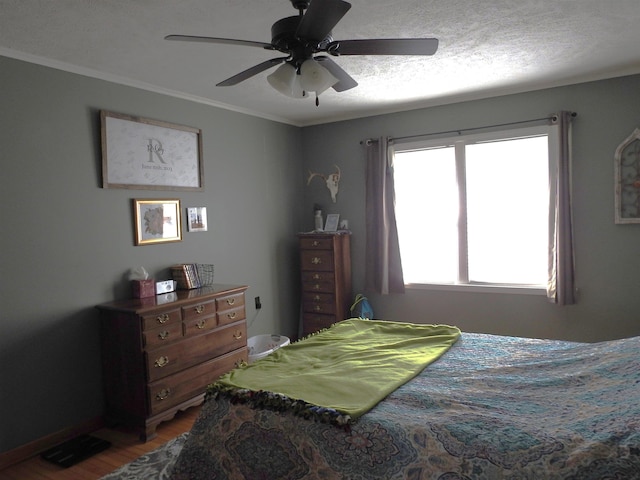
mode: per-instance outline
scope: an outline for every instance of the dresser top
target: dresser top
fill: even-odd
[[[187,290],[178,290],[174,292],[163,294],[145,298],[137,298],[118,300],[97,305],[96,308],[104,310],[125,310],[143,313],[148,310],[154,310],[161,307],[179,307],[185,304],[200,300],[206,300],[218,296],[234,294],[243,292],[249,287],[244,285],[214,284],[213,285]]]

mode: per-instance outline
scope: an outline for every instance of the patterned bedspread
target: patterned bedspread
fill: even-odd
[[[171,473],[173,479],[288,479],[367,480],[415,479],[461,480],[472,479],[640,479],[640,337],[594,344],[585,344],[463,333],[460,339],[444,356],[428,367],[417,377],[394,392],[355,423],[346,428],[302,419],[289,413],[253,409],[244,405],[232,405],[225,397],[206,402]]]

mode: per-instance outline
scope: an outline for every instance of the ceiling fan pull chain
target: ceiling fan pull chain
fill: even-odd
[[[317,92],[316,93],[316,98],[315,103],[318,108],[319,105],[319,98]]]

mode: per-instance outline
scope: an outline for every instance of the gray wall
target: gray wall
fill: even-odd
[[[362,292],[364,284],[364,264],[365,230],[364,221],[365,175],[364,152],[359,143],[363,139],[387,135],[397,137],[483,126],[543,117],[560,110],[573,110],[579,114],[574,124],[574,202],[576,275],[579,292],[579,303],[573,306],[561,307],[549,304],[544,296],[412,290],[403,295],[378,296],[370,292],[365,292],[371,301],[377,318],[425,323],[450,323],[469,331],[533,337],[594,341],[640,334],[640,225],[614,225],[613,156],[616,148],[640,123],[640,75],[469,102],[304,128],[303,147],[306,170],[328,172],[335,162],[341,167],[342,177],[337,202],[332,205],[327,189],[317,180],[305,189],[304,223],[307,229],[312,228],[312,208],[314,203],[322,203],[327,213],[339,213],[348,220],[352,231],[353,278],[354,292]]]
[[[214,262],[218,282],[248,284],[249,335],[276,332],[295,336],[299,316],[296,231],[313,229],[312,205],[320,202],[328,213],[340,213],[352,226],[354,291],[362,291],[364,283],[364,156],[359,140],[380,135],[399,136],[527,119],[562,109],[578,111],[574,132],[575,162],[574,174],[577,272],[581,303],[570,307],[549,306],[543,297],[418,291],[381,298],[368,291],[378,318],[457,325],[468,331],[591,341],[640,334],[639,253],[640,225],[613,225],[613,153],[617,145],[639,124],[640,76],[631,77],[299,129],[211,107],[0,57],[0,210],[2,214],[0,245],[1,284],[0,351],[0,452],[100,415],[103,407],[96,304],[129,295],[126,273],[131,266],[144,265],[156,278],[168,278],[167,266],[181,262]],[[200,193],[100,189],[99,109],[104,109],[198,127],[203,130],[206,190]],[[131,198],[179,197],[183,206],[207,206],[210,227],[207,233],[185,233],[182,243],[133,247]],[[307,171],[330,173],[337,163],[344,173],[337,204],[332,204],[327,190],[319,179],[305,186]],[[264,306],[259,313],[253,309],[253,296],[260,296]]]
[[[131,296],[126,275],[130,267],[142,265],[158,279],[170,278],[166,267],[181,262],[214,263],[217,282],[247,285],[249,335],[274,332],[294,336],[298,322],[296,237],[304,177],[301,172],[301,136],[299,128],[0,57],[0,210],[2,214],[0,243],[1,280],[0,361],[0,452],[101,415],[103,409],[98,322],[95,304]],[[101,188],[101,171],[99,109],[137,115],[203,129],[205,192],[142,191]],[[131,198],[180,198],[183,206],[207,206],[209,231],[200,233],[184,233],[180,243],[134,247]],[[253,305],[253,298],[260,295],[263,307],[257,315]]]

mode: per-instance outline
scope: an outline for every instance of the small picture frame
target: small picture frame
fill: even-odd
[[[207,231],[207,207],[187,207],[187,230],[190,232],[202,232]]]
[[[338,228],[339,219],[340,215],[338,214],[328,214],[326,220],[324,231],[329,232],[336,232]]]
[[[134,219],[135,241],[135,246],[172,242],[177,242],[182,240],[182,234],[180,208],[180,199],[133,199]]]

